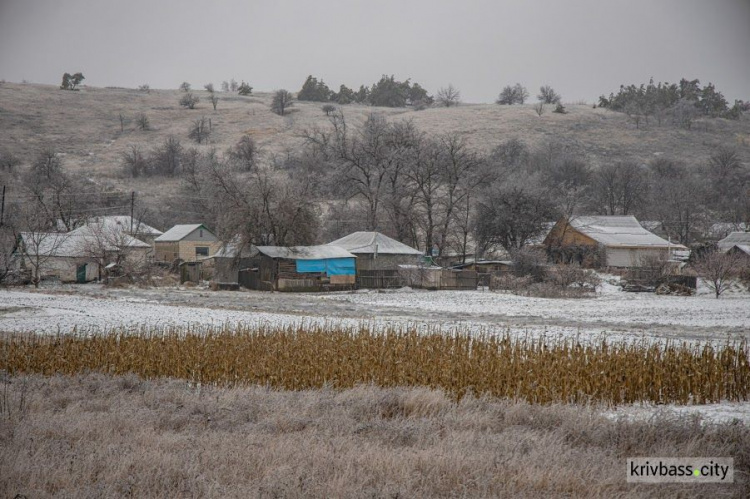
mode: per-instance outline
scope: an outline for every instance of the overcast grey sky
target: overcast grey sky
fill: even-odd
[[[451,82],[461,90],[464,102],[493,102],[502,86],[521,81],[535,94],[540,84],[551,84],[569,101],[584,99],[594,101],[599,94],[617,90],[620,84],[647,82],[652,75],[656,80],[675,82],[682,76],[714,82],[730,101],[736,98],[750,99],[750,0],[565,0],[483,1],[403,0],[399,1],[319,0],[313,1],[69,0],[0,0],[0,79],[59,84],[62,73],[82,71],[89,86],[132,86],[147,83],[154,88],[176,88],[183,80],[198,86],[231,78],[247,80],[256,90],[267,91],[280,88],[298,91],[308,73],[322,78],[333,88],[372,83],[385,73],[419,82],[431,92]]]

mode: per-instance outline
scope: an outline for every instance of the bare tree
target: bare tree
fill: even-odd
[[[63,170],[61,158],[53,149],[48,147],[41,150],[31,168],[22,175],[23,185],[29,199],[29,205],[35,212],[46,218],[48,227],[56,227],[58,223],[64,226],[67,230],[71,229],[77,213],[96,201],[96,196],[78,196],[75,192],[91,182],[81,175],[74,175],[68,174]]]
[[[148,173],[148,164],[138,145],[130,145],[128,149],[122,153],[122,162],[126,173],[134,178]]]
[[[537,98],[541,104],[557,104],[561,102],[561,96],[555,92],[555,91],[550,85],[544,85],[540,87],[540,91]]]
[[[460,102],[460,91],[451,84],[446,87],[440,88],[436,95],[436,99],[439,105],[446,107],[457,106]]]
[[[136,124],[139,129],[143,131],[151,130],[150,129],[150,123],[148,118],[146,114],[144,113],[140,113],[136,118]]]
[[[22,259],[20,266],[30,268],[32,284],[38,288],[47,265],[57,256],[59,251],[66,242],[68,237],[66,233],[53,232],[53,227],[47,215],[32,205],[21,206],[17,215],[18,243],[17,250]]]
[[[171,136],[165,140],[163,144],[150,155],[149,162],[154,173],[166,176],[174,176],[179,170],[181,166],[181,158],[183,149],[179,139]]]
[[[15,265],[15,256],[14,252],[16,248],[17,236],[16,232],[10,224],[0,224],[0,284],[4,281],[11,272]]]
[[[694,101],[682,98],[668,111],[672,118],[672,122],[678,126],[690,130],[694,121],[700,114],[700,112],[696,106]]]
[[[441,164],[444,160],[443,151],[439,143],[423,138],[414,150],[414,157],[406,172],[407,177],[415,187],[416,193],[417,207],[420,213],[419,221],[424,237],[424,250],[429,253],[435,243],[435,234],[437,227],[441,224],[440,199],[442,192],[442,177],[443,169]]]
[[[204,88],[207,92],[212,93],[215,91],[213,83],[208,83],[204,85]]]
[[[238,90],[238,84],[237,82],[233,77],[230,81],[229,86],[231,92],[237,92]]]
[[[179,99],[179,105],[186,108],[190,109],[194,109],[196,105],[200,100],[198,96],[196,96],[189,92],[188,92]]]
[[[62,164],[60,156],[52,147],[44,146],[37,154],[35,159],[31,166],[31,169],[35,176],[44,179],[49,180],[59,176],[62,172]]]
[[[227,156],[231,162],[235,164],[238,170],[247,172],[252,171],[257,168],[259,150],[257,145],[250,135],[243,135],[236,145],[227,151]]]
[[[616,163],[610,163],[602,166],[594,175],[594,187],[591,191],[595,208],[607,215],[631,215],[637,207],[642,206],[648,192],[648,185],[646,171],[637,163],[630,161]]]
[[[213,110],[216,111],[218,102],[220,100],[218,96],[212,93],[209,97],[209,101],[212,105],[213,106]]]
[[[542,102],[540,102],[534,106],[534,109],[537,115],[540,117],[543,115],[545,109],[544,108],[544,103]]]
[[[194,121],[189,132],[189,138],[200,144],[204,143],[209,141],[211,132],[209,120],[206,120],[205,116]]]
[[[0,150],[0,170],[4,170],[11,171],[15,168],[21,164],[21,160],[10,151],[4,148]]]
[[[221,88],[222,92],[229,92],[229,84],[226,80],[221,82]]]
[[[330,104],[324,104],[321,108],[321,109],[325,114],[326,116],[330,116],[332,113],[336,111],[336,107],[334,105]]]
[[[287,108],[293,105],[293,97],[291,93],[284,89],[280,89],[274,93],[274,94],[271,106],[271,110],[275,113],[281,116],[284,116]]]
[[[701,183],[694,172],[684,165],[665,158],[660,158],[650,163],[650,189],[649,216],[653,219],[658,221],[671,240],[687,245],[693,242],[693,234],[697,225],[700,221],[700,214],[705,212],[706,208],[701,195]]]
[[[524,86],[519,83],[516,83],[513,88],[515,97],[515,102],[519,104],[523,105],[528,98],[529,94],[527,90]]]
[[[98,276],[101,280],[107,272],[106,267],[110,264],[115,264],[126,270],[130,274],[143,269],[147,262],[146,254],[142,249],[134,245],[138,233],[140,221],[130,234],[130,227],[123,227],[117,224],[111,224],[104,218],[95,218],[87,221],[81,228],[76,230],[76,236],[80,241],[80,250],[87,260],[95,262],[98,268]],[[138,251],[142,252],[140,257]]]
[[[150,93],[150,85],[148,84],[143,84],[138,87],[139,92],[140,91],[146,93]]]
[[[189,82],[184,81],[184,82],[181,83],[179,87],[180,90],[187,93],[188,92],[191,90],[191,86]]]
[[[191,194],[197,194],[203,209],[211,218],[220,236],[228,240],[239,238],[241,244],[262,244],[287,245],[310,244],[316,239],[319,222],[315,200],[311,195],[309,183],[293,178],[286,178],[268,170],[255,169],[251,175],[239,175],[237,171],[220,161],[215,154],[210,153],[197,158],[195,171],[185,186]]]
[[[477,206],[477,236],[480,247],[484,249],[499,245],[510,252],[524,247],[535,237],[542,233],[548,222],[556,219],[559,213],[547,192],[536,187],[527,176],[492,185],[483,190]]]
[[[523,104],[525,103],[529,96],[528,92],[524,86],[518,83],[513,86],[507,86],[503,88],[496,102],[498,104],[504,105]]]
[[[703,278],[707,286],[715,293],[715,297],[718,299],[722,293],[729,288],[732,278],[736,277],[740,268],[740,258],[737,253],[731,252],[712,251],[705,254],[693,265],[699,276]]]
[[[468,234],[462,231],[468,228],[467,222],[463,221],[462,217],[469,216],[471,209],[470,195],[482,181],[479,170],[482,165],[482,161],[476,153],[470,150],[466,140],[458,134],[451,134],[440,137],[439,141],[443,150],[442,175],[443,195],[441,201],[441,206],[443,213],[438,242],[443,253],[454,235],[454,227],[461,228],[460,246],[465,249],[465,239]],[[462,211],[466,205],[466,212]]]

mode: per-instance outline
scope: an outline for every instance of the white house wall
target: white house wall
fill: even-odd
[[[606,250],[606,261],[608,267],[637,267],[641,265],[644,259],[655,257],[667,257],[667,249],[647,248],[614,248],[608,247]]]

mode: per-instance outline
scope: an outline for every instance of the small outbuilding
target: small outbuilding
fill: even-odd
[[[258,254],[253,259],[253,268],[240,272],[240,284],[251,289],[286,291],[313,291],[342,289],[352,289],[356,283],[356,256],[341,247],[325,245],[321,246],[299,246],[295,247],[261,246],[256,247]]]
[[[653,258],[660,258],[675,260],[677,255],[682,255],[688,249],[683,245],[672,243],[648,231],[632,216],[580,216],[569,219],[565,218],[558,221],[544,240],[544,245],[553,261],[567,263],[575,262],[590,267],[638,268]]]
[[[397,270],[399,265],[415,265],[421,262],[422,252],[385,235],[379,232],[372,232],[358,231],[330,243],[326,246],[343,248],[357,257],[357,271],[372,270]]]
[[[202,224],[187,224],[183,225],[176,225],[154,240],[155,260],[159,262],[166,262],[170,263],[179,260],[186,262],[194,262],[209,258],[215,254],[221,247],[221,243],[215,234]]]
[[[724,253],[733,252],[739,252],[750,257],[750,232],[732,232],[717,243],[718,249]]]
[[[327,246],[343,248],[357,257],[357,286],[363,288],[395,288],[403,286],[404,279],[400,270],[401,266],[413,267],[425,264],[422,252],[385,235],[377,232],[358,231],[332,242]]]
[[[244,269],[253,269],[258,252],[257,247],[250,245],[242,245],[238,243],[229,243],[224,245],[211,257],[214,261],[213,270],[213,280],[217,285],[228,284],[237,284],[239,281],[239,272]]]

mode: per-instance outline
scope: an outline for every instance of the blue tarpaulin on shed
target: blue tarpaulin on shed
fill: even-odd
[[[331,259],[303,260],[296,260],[296,264],[297,272],[302,273],[316,273],[325,272],[328,276],[339,275],[356,275],[355,258],[333,258]]]

